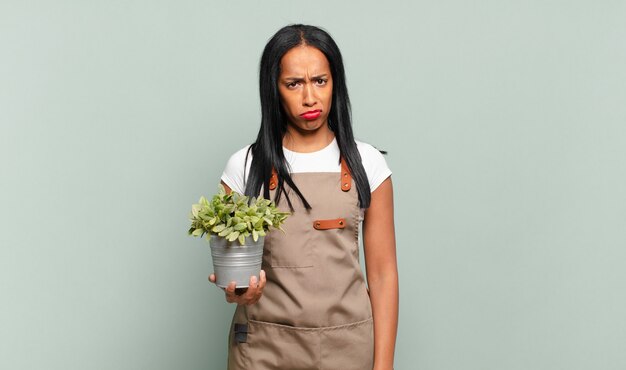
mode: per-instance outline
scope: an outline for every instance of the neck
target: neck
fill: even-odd
[[[283,138],[283,146],[289,150],[295,152],[307,153],[321,150],[330,144],[333,140],[335,136],[333,132],[329,129],[328,125],[324,124],[319,129],[310,131],[306,130],[300,130],[290,125],[289,125]]]

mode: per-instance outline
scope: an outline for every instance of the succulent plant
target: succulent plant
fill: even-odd
[[[188,234],[199,238],[206,234],[207,241],[211,234],[226,238],[230,242],[237,240],[243,245],[246,237],[252,236],[255,243],[260,236],[264,236],[272,228],[283,230],[281,226],[290,214],[278,210],[274,202],[261,197],[249,199],[249,197],[233,191],[227,195],[224,187],[220,184],[218,188],[218,193],[209,201],[203,195],[199,200],[198,204],[193,204],[190,217],[191,225]]]

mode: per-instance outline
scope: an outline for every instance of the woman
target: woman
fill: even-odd
[[[234,281],[225,289],[226,301],[238,304],[229,336],[229,369],[356,369],[392,370],[398,315],[398,283],[396,263],[391,174],[381,154],[370,145],[355,141],[352,133],[349,102],[342,59],[337,45],[326,32],[313,26],[293,25],[280,29],[266,45],[260,63],[261,126],[255,143],[235,153],[230,159],[222,176],[222,183],[228,191],[234,190],[252,196],[259,195],[276,200],[279,207],[293,212],[284,225],[285,233],[273,232],[266,237],[261,275],[250,279],[250,287],[243,293],[236,292]],[[358,237],[361,220],[363,225],[367,287],[358,260]],[[213,273],[208,279],[216,282]]]

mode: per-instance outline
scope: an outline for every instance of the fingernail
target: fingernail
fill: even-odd
[[[251,281],[253,284],[256,284],[257,280],[256,276],[252,276]]]

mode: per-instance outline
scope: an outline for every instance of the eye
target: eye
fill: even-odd
[[[320,78],[316,80],[316,84],[319,86],[324,86],[327,82],[328,81],[322,78]]]
[[[286,87],[290,89],[292,89],[296,88],[299,84],[299,82],[297,81],[292,81],[294,82],[290,82],[286,84]]]

